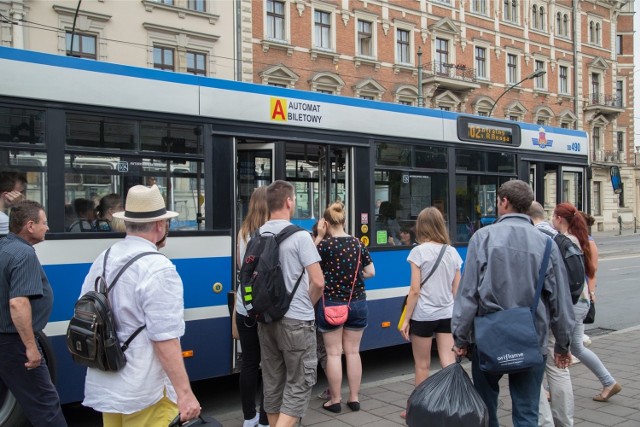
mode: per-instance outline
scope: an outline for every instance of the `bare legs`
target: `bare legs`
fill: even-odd
[[[415,384],[416,386],[428,378],[430,369],[432,340],[432,337],[419,337],[415,335],[411,335],[411,341],[415,367]],[[436,343],[438,351],[440,363],[443,368],[455,362],[455,355],[451,350],[454,344],[452,334],[448,333],[436,333]]]
[[[342,366],[342,354],[345,353],[346,363],[347,377],[349,388],[349,397],[348,402],[358,402],[362,375],[362,367],[360,355],[360,344],[364,330],[359,330],[355,331],[342,328],[336,330],[324,333],[323,336],[327,354],[327,364],[326,373],[331,394],[331,398],[328,404],[335,404],[341,402]]]

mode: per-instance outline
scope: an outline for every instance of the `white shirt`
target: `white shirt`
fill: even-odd
[[[279,254],[283,275],[289,292],[292,292],[296,282],[302,273],[303,273],[299,286],[291,302],[289,309],[284,317],[297,320],[308,321],[315,319],[315,311],[309,295],[309,276],[304,269],[309,266],[321,260],[320,256],[309,232],[299,231],[290,236],[280,244]],[[267,232],[278,233],[291,223],[285,220],[270,220],[259,229],[261,233]]]
[[[7,214],[1,211],[0,212],[0,235],[4,235],[8,234],[9,218]]]
[[[411,319],[419,321],[430,321],[452,318],[454,300],[452,285],[455,274],[461,268],[463,261],[455,248],[448,246],[438,266],[431,277],[425,282],[420,291],[419,297]],[[442,247],[441,244],[427,242],[413,248],[408,256],[407,260],[420,268],[422,282],[430,273]]]
[[[146,324],[146,328],[133,340],[125,353],[127,364],[119,372],[105,372],[95,369],[88,369],[85,384],[85,398],[82,404],[101,412],[132,414],[159,402],[166,388],[167,397],[176,403],[176,394],[154,351],[152,341],[163,341],[181,337],[185,331],[183,293],[183,284],[172,262],[164,256],[149,255],[139,259],[129,267],[108,295],[113,309],[120,344],[124,343],[138,327]],[[109,284],[123,265],[135,255],[142,252],[157,252],[156,245],[141,237],[128,236],[123,240],[113,245],[108,257],[106,277]],[[96,277],[102,274],[104,252],[94,262],[82,286],[82,294],[93,289]]]
[[[235,306],[236,312],[242,315],[247,316],[248,314],[246,309],[243,304],[242,299],[241,284],[239,284],[236,295],[236,302]],[[240,236],[238,236],[238,247],[239,259],[243,261],[246,249],[251,236],[247,236],[246,241]]]

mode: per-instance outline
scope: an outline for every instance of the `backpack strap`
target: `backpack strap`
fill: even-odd
[[[286,239],[295,233],[299,231],[307,231],[302,228],[294,224],[290,224],[282,230],[275,236],[277,244],[279,245]],[[291,294],[291,300],[293,300],[295,294],[298,288],[302,278],[307,270],[303,267],[302,271],[296,282]]]
[[[121,268],[112,282],[110,286],[108,286],[106,290],[102,291],[108,298],[108,294],[115,285],[124,272],[134,263],[139,259],[146,256],[151,255],[164,255],[159,252],[148,251],[148,252],[139,253],[133,257]],[[146,324],[136,329],[132,334],[124,343],[121,347],[121,349],[123,352],[127,350],[131,342],[146,328]],[[103,262],[103,271],[102,276],[103,280],[106,280],[105,272],[106,270],[107,259],[111,249],[110,247],[105,254]],[[99,280],[100,278],[96,279]],[[97,280],[96,285],[97,287]]]
[[[449,245],[445,244],[443,244],[440,251],[438,256],[431,270],[427,276],[420,284],[420,289],[425,284],[427,280],[431,277],[437,268],[445,253]]]
[[[531,313],[535,316],[543,285],[548,265],[552,247],[552,238],[547,238],[545,250],[543,258],[538,277],[536,291],[533,304],[531,308]]]

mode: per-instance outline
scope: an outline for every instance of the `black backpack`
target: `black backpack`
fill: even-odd
[[[126,363],[125,352],[131,342],[147,325],[140,326],[120,347],[117,335],[114,317],[108,295],[127,268],[142,257],[149,255],[163,255],[157,252],[146,252],[138,254],[128,261],[117,274],[109,286],[106,280],[106,264],[110,249],[109,247],[104,257],[102,274],[96,278],[94,290],[86,293],[79,298],[74,307],[74,313],[69,323],[67,331],[67,347],[75,362],[84,366],[110,372],[119,371]]]
[[[559,248],[567,271],[570,291],[572,298],[573,304],[577,303],[583,290],[586,275],[585,271],[584,258],[583,252],[568,237],[561,233],[553,235],[549,230],[540,229],[546,234],[552,237]]]
[[[305,230],[295,225],[289,225],[277,234],[267,232],[260,234],[259,230],[254,234],[248,243],[240,271],[240,281],[242,301],[249,315],[264,323],[270,323],[281,319],[286,313],[298,287],[305,271],[304,269],[297,280],[292,292],[288,292],[281,267],[279,255],[279,245],[287,238],[296,232]]]

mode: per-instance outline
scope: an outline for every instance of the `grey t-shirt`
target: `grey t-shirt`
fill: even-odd
[[[296,282],[307,266],[320,261],[320,257],[311,237],[309,233],[301,231],[293,234],[283,241],[280,246],[280,260],[288,291],[292,292]],[[285,315],[287,318],[307,321],[315,319],[315,312],[309,294],[309,275],[305,273],[302,277],[300,284],[293,298],[289,309]],[[277,233],[292,223],[285,220],[270,220],[260,228],[260,233],[268,232]]]

